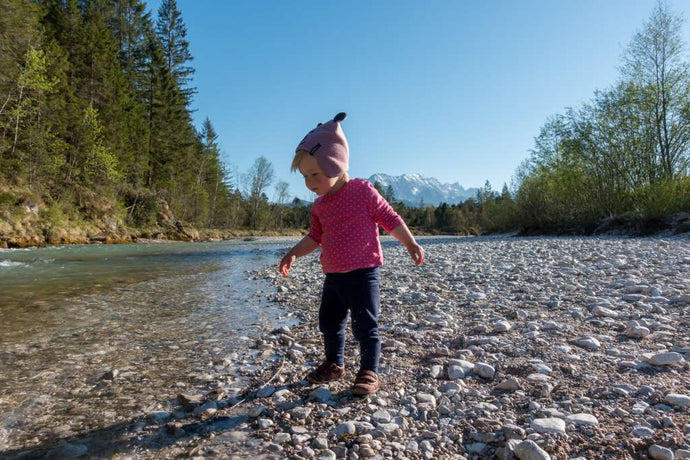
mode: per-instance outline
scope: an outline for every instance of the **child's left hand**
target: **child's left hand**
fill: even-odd
[[[296,258],[297,257],[291,253],[293,252],[288,252],[281,260],[279,267],[280,272],[284,276],[288,276],[291,267]]]
[[[425,258],[425,254],[423,249],[420,245],[415,242],[413,242],[406,246],[407,250],[411,257],[416,267],[424,263]]]

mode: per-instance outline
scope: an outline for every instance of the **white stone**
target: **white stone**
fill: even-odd
[[[478,375],[483,378],[490,379],[494,377],[495,373],[494,367],[488,364],[484,363],[476,363],[473,369],[473,373]]]
[[[578,414],[573,414],[567,417],[566,420],[569,423],[571,423],[577,426],[591,426],[598,425],[598,421],[596,417],[590,414],[584,413],[576,413]]]
[[[379,410],[373,413],[371,417],[374,422],[379,423],[389,423],[392,419],[391,415],[388,411],[384,410]]]
[[[332,431],[332,434],[337,438],[341,438],[348,435],[352,435],[356,433],[356,427],[354,422],[349,421],[338,424]]]
[[[430,374],[432,378],[442,378],[443,374],[443,366],[439,365],[432,365],[430,369]]]
[[[330,450],[323,450],[319,455],[319,460],[336,460],[337,458],[336,453]]]
[[[436,405],[436,398],[432,395],[425,393],[420,392],[416,394],[416,400],[420,403],[428,403],[432,405],[434,408]]]
[[[550,460],[551,458],[549,454],[538,446],[534,441],[530,440],[525,441],[521,442],[514,448],[514,453],[517,458],[521,460]]]
[[[592,309],[592,314],[599,317],[605,317],[616,318],[619,316],[617,312],[607,308],[601,306],[597,306]]]
[[[665,366],[669,365],[678,364],[684,361],[683,357],[680,353],[674,352],[666,352],[662,353],[658,353],[651,357],[648,361],[651,365]]]
[[[690,396],[682,394],[667,394],[665,398],[666,402],[672,405],[681,407],[686,408],[690,407]]]
[[[511,330],[512,326],[509,322],[504,320],[496,321],[493,325],[494,330],[497,332],[506,332]]]
[[[592,337],[584,337],[576,340],[575,344],[583,348],[591,350],[599,350],[601,347],[601,343],[596,338]]]
[[[309,407],[296,407],[290,411],[290,414],[293,419],[300,420],[304,420],[308,418],[312,411],[313,410]]]
[[[463,371],[465,375],[470,375],[472,372],[474,368],[475,364],[469,361],[460,359],[450,359],[448,362],[449,367],[452,366],[460,366]]]
[[[533,420],[530,425],[536,432],[541,433],[565,433],[566,428],[566,424],[564,420],[557,418],[550,417],[552,418],[547,418],[537,419]]]
[[[516,391],[520,389],[520,385],[517,378],[511,376],[504,380],[495,387],[499,390],[510,391]]]
[[[552,373],[552,369],[548,366],[544,364],[540,363],[535,363],[537,364],[533,364],[534,369],[538,372],[537,373],[548,375]]]
[[[646,327],[642,326],[636,321],[631,321],[627,323],[626,329],[623,333],[623,335],[629,337],[642,339],[650,334],[650,330]]]
[[[536,383],[543,383],[547,382],[551,380],[551,378],[549,375],[538,373],[528,374],[527,379],[528,381]]]

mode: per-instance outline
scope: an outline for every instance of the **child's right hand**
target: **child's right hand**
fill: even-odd
[[[293,252],[289,252],[281,259],[279,267],[280,273],[284,276],[288,276],[289,271],[292,265],[296,258],[297,257],[291,253]]]

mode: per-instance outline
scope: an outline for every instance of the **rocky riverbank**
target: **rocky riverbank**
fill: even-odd
[[[415,268],[399,244],[386,245],[383,278],[381,325],[383,344],[381,392],[366,398],[356,398],[348,391],[357,369],[356,345],[348,331],[345,378],[328,386],[310,386],[301,378],[323,358],[316,318],[322,277],[316,256],[298,260],[289,278],[281,278],[273,265],[250,275],[272,280],[276,290],[270,297],[303,322],[299,326],[269,331],[243,355],[216,365],[234,368],[244,378],[241,384],[211,384],[206,393],[177,395],[168,411],[148,413],[118,430],[118,440],[96,452],[89,438],[77,436],[27,451],[11,451],[10,455],[29,457],[49,454],[56,457],[90,455],[159,458],[179,456],[231,458],[452,458],[558,459],[633,458],[673,459],[690,457],[690,238],[687,234],[664,238],[471,238],[449,242],[428,240],[426,265]]]

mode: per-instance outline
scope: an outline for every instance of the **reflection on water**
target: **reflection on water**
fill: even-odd
[[[243,350],[249,337],[256,336],[262,329],[276,327],[281,310],[263,301],[260,294],[272,288],[262,281],[247,281],[246,270],[277,261],[278,254],[295,241],[284,240],[272,243],[184,243],[107,246],[79,246],[0,251],[0,443],[10,449],[42,443],[129,420],[140,414],[169,408],[165,404],[178,393],[200,391],[209,387],[230,385],[237,379],[238,351]],[[102,378],[114,372],[116,379]]]

